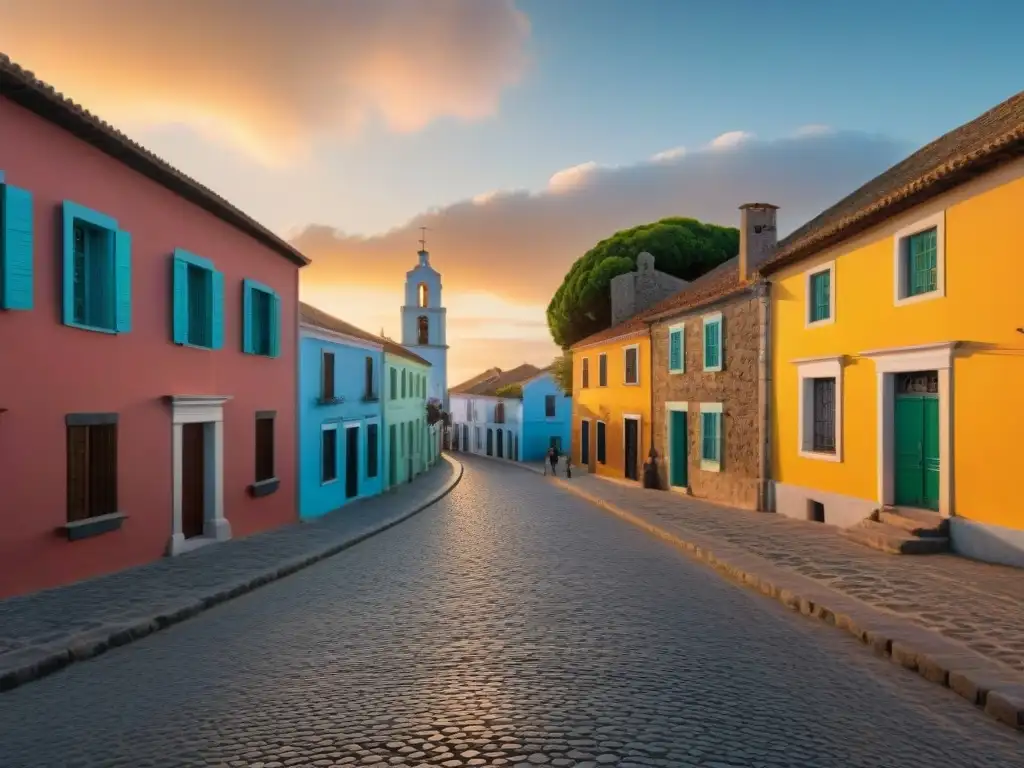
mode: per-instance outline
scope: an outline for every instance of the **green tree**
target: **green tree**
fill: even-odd
[[[645,251],[655,256],[655,268],[690,282],[738,253],[739,233],[737,229],[704,223],[690,218],[672,217],[618,232],[597,244],[574,263],[547,308],[548,325],[555,343],[565,349],[587,336],[609,327],[611,321],[610,282],[614,277],[635,270],[636,256]]]
[[[497,396],[509,398],[522,398],[522,385],[518,383],[511,383],[499,387],[495,392]]]
[[[572,356],[570,352],[566,352],[552,360],[551,371],[556,384],[560,387],[565,394],[571,395],[573,390],[573,373]]]

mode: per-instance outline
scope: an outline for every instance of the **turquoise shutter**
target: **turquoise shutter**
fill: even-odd
[[[62,215],[62,234],[63,238],[62,265],[63,269],[62,278],[63,291],[62,296],[63,324],[70,325],[75,324],[74,309],[74,204],[64,201]]]
[[[0,281],[0,308],[12,310],[31,310],[33,305],[33,201],[31,192],[16,187],[0,185],[3,230],[0,234],[0,261],[3,271]]]
[[[185,344],[188,340],[188,325],[189,321],[188,302],[188,264],[181,258],[173,257],[172,262],[172,341],[177,344]]]
[[[281,316],[281,303],[279,295],[276,292],[271,294],[270,307],[270,352],[269,356],[275,358],[280,356]]]
[[[247,354],[254,354],[253,339],[253,288],[248,279],[243,282],[243,327],[242,340],[243,352]]]
[[[118,230],[113,233],[114,241],[114,261],[115,265],[114,274],[115,302],[115,330],[119,333],[131,332],[132,299],[131,242],[131,233]]]
[[[677,370],[680,368],[681,346],[681,334],[679,330],[670,331],[669,344],[670,349],[669,358],[669,362],[670,370]]]
[[[212,302],[211,315],[211,349],[222,349],[224,342],[224,298],[225,290],[223,273],[211,269]]]

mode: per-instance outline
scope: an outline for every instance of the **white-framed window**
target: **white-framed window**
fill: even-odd
[[[814,327],[835,323],[835,298],[836,294],[835,273],[835,262],[831,261],[817,266],[805,271],[805,327]]]
[[[723,370],[724,356],[724,335],[723,331],[724,321],[721,311],[703,316],[702,320],[703,370],[709,372],[718,372]]]
[[[668,364],[670,373],[685,373],[685,323],[680,323],[669,327],[668,332]]]
[[[720,472],[723,459],[723,428],[724,424],[722,403],[700,403],[699,407],[700,413],[700,466],[703,471]]]
[[[607,360],[607,353],[600,353],[598,357],[598,387],[604,387],[608,385],[607,376],[608,371]]]
[[[639,345],[629,345],[624,348],[624,384],[629,385],[635,385],[639,384],[640,375],[639,374]]]
[[[797,362],[797,373],[799,382],[798,399],[798,417],[799,455],[806,458],[837,462],[842,460],[843,388],[842,362],[840,357],[830,357]]]
[[[589,388],[589,358],[586,357],[582,358],[581,381],[581,388]]]
[[[321,484],[327,484],[338,480],[339,454],[338,427],[337,422],[322,424],[321,431]]]
[[[945,212],[941,211],[916,221],[894,233],[893,267],[894,271],[894,302],[897,306],[945,296],[944,252],[945,238]]]

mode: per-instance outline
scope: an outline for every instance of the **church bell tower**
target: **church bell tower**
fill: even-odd
[[[440,275],[431,265],[425,237],[421,241],[417,264],[406,276],[404,304],[401,309],[402,321],[402,346],[431,363],[427,394],[428,399],[439,399],[443,404],[444,409],[448,409],[447,384],[447,368],[446,311],[442,304],[441,295],[442,288]]]

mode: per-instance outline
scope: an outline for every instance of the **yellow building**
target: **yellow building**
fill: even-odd
[[[1019,483],[1024,427],[1024,91],[974,121],[938,139],[872,181],[786,238],[759,271],[771,280],[771,452],[776,512],[850,527],[885,506],[933,511],[947,519],[953,550],[978,559],[1024,566],[1024,507]]]
[[[571,347],[573,366],[573,420],[572,433],[573,461],[599,475],[636,480],[641,478],[642,467],[651,445],[651,397],[649,328],[640,317],[635,317],[586,338]]]

